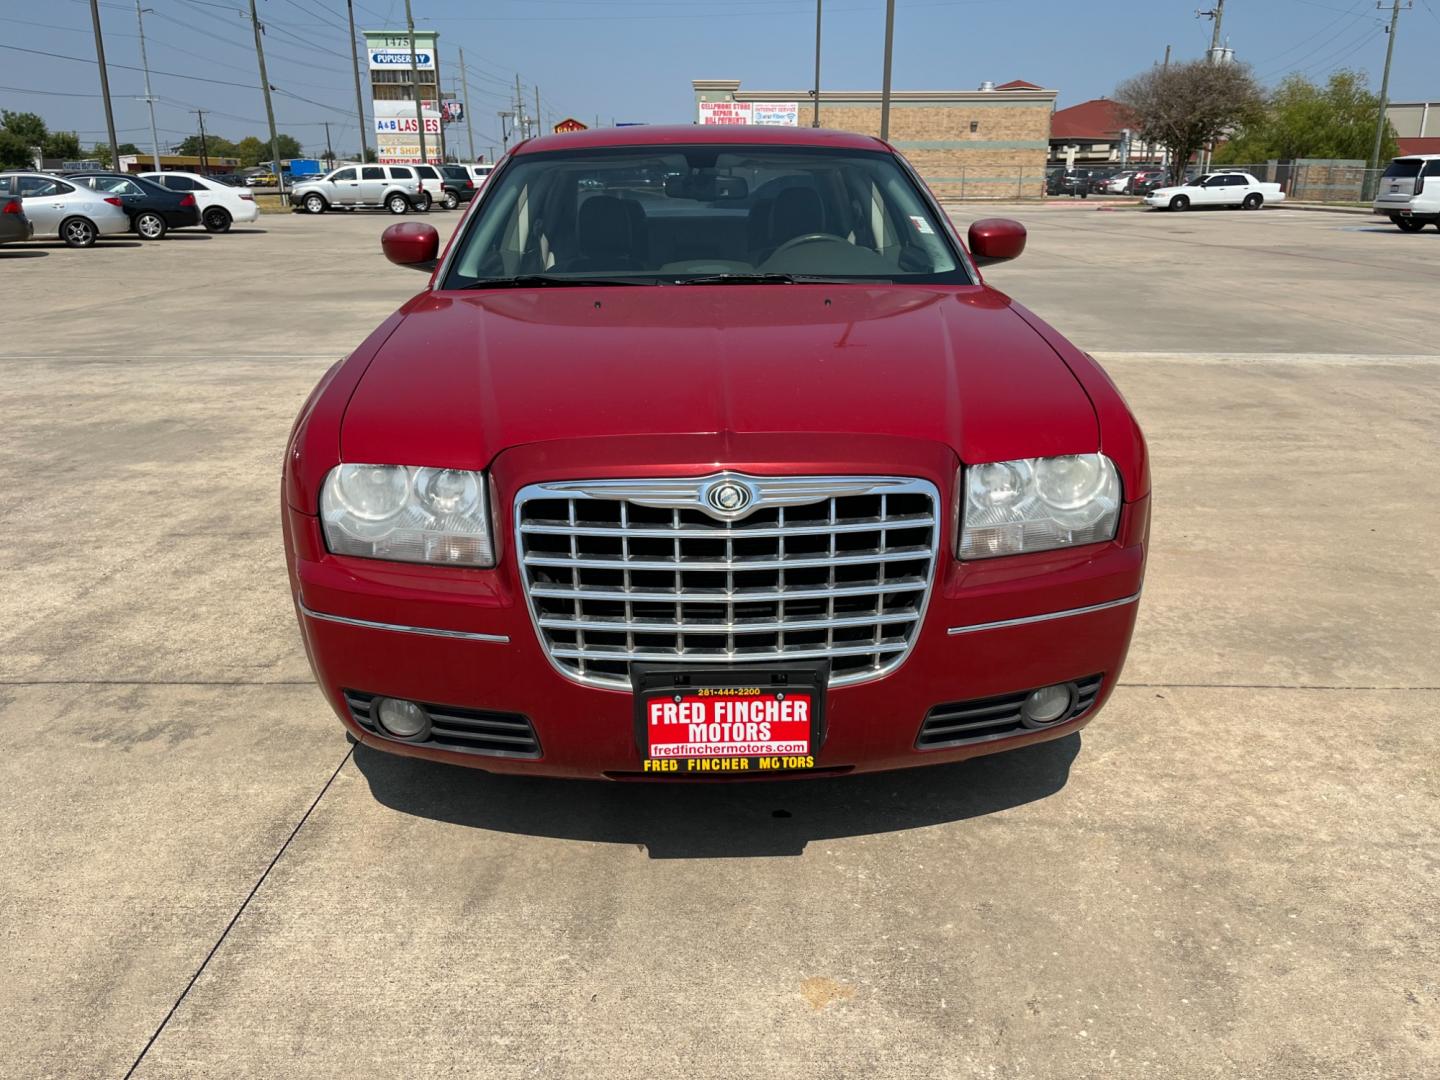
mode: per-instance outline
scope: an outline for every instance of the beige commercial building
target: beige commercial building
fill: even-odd
[[[938,196],[956,198],[1006,198],[1043,196],[1052,112],[1058,92],[1018,81],[976,90],[893,91],[891,97],[889,142],[904,154]],[[739,80],[693,80],[697,123],[745,123],[811,126],[815,115],[814,95],[804,90],[743,90]],[[823,90],[819,100],[819,120],[823,127],[879,136],[881,92]]]

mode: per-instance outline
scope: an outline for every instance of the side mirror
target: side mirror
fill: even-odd
[[[393,263],[428,272],[433,271],[437,263],[439,247],[439,234],[432,225],[411,222],[391,225],[382,232],[381,245],[385,256]]]
[[[1014,259],[1024,251],[1028,233],[1023,225],[1011,219],[999,218],[977,220],[968,229],[968,245],[974,262],[979,266],[983,266]]]

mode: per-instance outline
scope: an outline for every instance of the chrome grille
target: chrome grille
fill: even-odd
[[[939,536],[937,488],[922,480],[882,477],[754,477],[728,473],[703,478],[641,481],[586,481],[531,485],[516,496],[516,549],[536,631],[552,662],[569,677],[600,685],[628,688],[631,662],[722,663],[830,659],[832,686],[874,678],[898,667],[913,644],[928,599]],[[721,480],[741,484],[750,495],[750,504],[740,513],[721,513],[706,503],[705,494]]]

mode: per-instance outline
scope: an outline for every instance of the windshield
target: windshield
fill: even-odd
[[[487,186],[482,207],[459,243],[443,288],[484,287],[486,283],[543,274],[548,283],[564,284],[566,276],[637,284],[666,283],[804,279],[970,283],[960,260],[911,179],[888,153],[803,147],[713,146],[590,149],[517,156]]]

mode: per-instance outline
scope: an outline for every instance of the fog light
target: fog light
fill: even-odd
[[[1073,699],[1073,687],[1068,683],[1046,687],[1033,691],[1026,697],[1022,709],[1022,723],[1028,727],[1044,727],[1059,721],[1069,713]]]
[[[400,739],[415,739],[428,734],[430,720],[424,708],[415,703],[398,699],[380,698],[375,702],[373,713],[378,725],[384,733]]]

